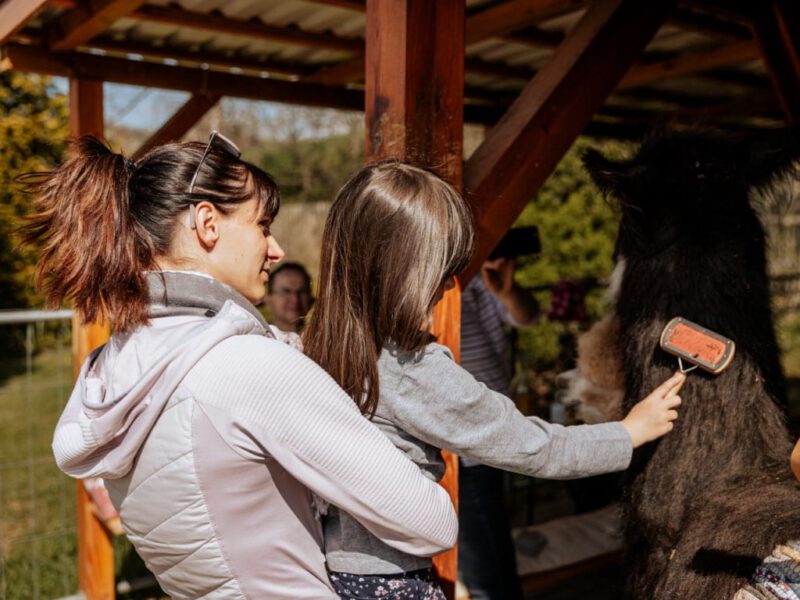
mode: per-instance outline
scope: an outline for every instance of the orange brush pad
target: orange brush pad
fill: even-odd
[[[673,346],[679,348],[695,357],[699,358],[711,364],[717,364],[721,359],[725,353],[726,347],[725,343],[719,340],[704,334],[681,323],[675,326],[673,330],[669,333],[668,343]]]

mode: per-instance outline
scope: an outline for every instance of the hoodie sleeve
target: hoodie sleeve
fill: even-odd
[[[350,514],[383,542],[409,554],[429,556],[451,547],[456,541],[458,524],[455,511],[445,489],[430,480],[373,425],[361,415],[354,403],[322,368],[299,352],[280,342],[255,336],[237,336],[219,344],[199,363],[185,383],[199,401],[223,408],[245,428],[259,447],[314,493]]]
[[[429,344],[421,360],[403,365],[401,377],[391,393],[391,406],[384,406],[385,412],[396,426],[424,442],[490,466],[531,476],[554,479],[567,479],[623,470],[629,466],[633,450],[630,436],[619,422],[566,427],[523,415],[509,398],[488,388],[455,362],[448,348],[437,344]]]

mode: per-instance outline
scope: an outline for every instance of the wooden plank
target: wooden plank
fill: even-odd
[[[153,133],[132,156],[132,160],[137,160],[154,147],[162,144],[181,139],[222,97],[218,95],[203,95],[195,94],[182,106],[176,112],[160,129]]]
[[[127,15],[140,6],[146,0],[96,0],[79,4],[71,10],[60,16],[54,24],[48,28],[47,38],[50,49],[56,51],[64,51],[71,50],[95,37],[104,31],[118,19]]]
[[[18,31],[33,17],[42,9],[48,0],[5,0],[5,2],[0,2],[0,45],[10,38]]]
[[[110,534],[93,512],[91,501],[81,481],[77,485],[77,519],[79,588],[88,600],[113,600],[115,591],[113,549]],[[91,134],[103,138],[104,131],[103,110],[103,84],[101,80],[73,79],[69,83],[69,131],[72,136]],[[108,339],[109,331],[107,323],[83,324],[81,316],[77,313],[73,316],[72,332],[73,371],[76,377],[83,362],[90,352]]]
[[[394,157],[431,168],[460,190],[463,162],[464,16],[465,3],[461,0],[367,0],[365,91],[366,160]],[[436,326],[442,337],[456,353],[460,343],[460,292],[457,288],[448,292],[437,310]],[[448,598],[454,598],[457,573],[457,558],[455,549],[434,558],[434,562]],[[449,456],[444,484],[455,504],[458,496],[457,458]]]
[[[226,96],[350,110],[359,110],[363,108],[363,91],[340,89],[320,85],[234,74],[204,69],[164,65],[140,61],[78,53],[54,54],[40,48],[22,45],[8,44],[3,48],[4,57],[0,65],[0,70],[14,69],[70,77],[95,77],[110,82],[184,91],[201,94]]]
[[[132,13],[129,17],[155,23],[171,25],[183,28],[191,28],[268,40],[323,49],[356,52],[363,51],[363,40],[356,38],[346,38],[329,33],[309,32],[297,28],[269,25],[260,20],[246,20],[234,19],[218,14],[212,14],[186,10],[169,6],[162,6],[147,4]]]
[[[476,216],[478,236],[475,255],[464,275],[464,282],[472,278],[492,249],[547,178],[565,153],[667,17],[674,4],[674,0],[654,0],[645,4],[635,0],[599,0],[592,5],[553,56],[537,74],[467,162],[464,174],[465,189]]]
[[[791,52],[785,44],[778,18],[769,5],[760,5],[753,8],[751,24],[758,47],[773,84],[773,88],[787,119],[790,124],[800,123],[800,72],[796,71]]]

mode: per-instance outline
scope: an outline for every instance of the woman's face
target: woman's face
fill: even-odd
[[[284,252],[270,232],[269,218],[262,215],[258,201],[254,198],[239,205],[227,215],[218,214],[217,237],[213,248],[207,255],[208,262],[206,268],[209,274],[219,281],[230,286],[256,305],[265,297],[270,266],[283,258]],[[198,229],[203,228],[202,224],[198,223]]]

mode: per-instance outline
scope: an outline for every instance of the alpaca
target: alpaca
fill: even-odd
[[[580,423],[593,424],[622,419],[622,403],[624,395],[622,371],[617,348],[619,322],[614,315],[609,315],[596,323],[588,330],[578,337],[576,368],[558,375],[557,384],[559,388],[558,401],[569,408],[574,408],[575,417]]]
[[[785,388],[772,321],[766,265],[764,231],[749,198],[750,190],[767,187],[779,174],[787,174],[800,153],[800,135],[786,130],[761,141],[731,139],[712,133],[668,132],[646,139],[632,159],[612,161],[591,150],[583,161],[600,190],[620,201],[621,219],[615,254],[624,267],[613,313],[619,324],[618,347],[624,380],[624,411],[676,371],[676,360],[658,348],[659,333],[670,318],[681,315],[736,341],[737,351],[731,366],[718,377],[697,371],[690,374],[681,393],[683,403],[674,430],[659,441],[637,450],[623,490],[628,596],[637,600],[730,599],[777,544],[800,539],[800,488],[787,465],[793,445],[785,423]]]

